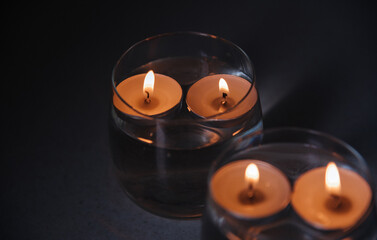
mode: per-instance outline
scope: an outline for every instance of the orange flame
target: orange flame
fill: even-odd
[[[259,181],[259,171],[257,165],[253,163],[250,163],[247,167],[245,171],[245,181],[247,185],[251,184],[254,185],[258,183]]]
[[[224,80],[226,79],[220,78],[219,83],[219,90],[220,94],[224,94],[222,93],[228,94],[229,92],[229,88],[227,82]]]
[[[143,92],[146,98],[151,96],[152,95],[154,90],[155,76],[153,71],[151,69],[146,75],[144,81],[143,88]]]
[[[341,185],[339,173],[338,169],[335,163],[334,162],[330,162],[327,166],[326,170],[325,179],[325,183],[326,189],[329,194],[340,195],[341,189]]]

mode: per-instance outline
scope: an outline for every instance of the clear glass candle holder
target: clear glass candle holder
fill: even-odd
[[[329,135],[315,131],[295,128],[279,128],[267,130],[253,135],[239,137],[226,149],[221,153],[211,167],[208,182],[209,187],[205,214],[202,220],[202,239],[258,239],[263,240],[284,239],[375,239],[377,235],[376,227],[377,222],[375,200],[375,187],[365,161],[361,155],[349,145],[338,139]],[[244,159],[257,160],[269,164],[280,170],[286,177],[291,185],[292,197],[295,193],[295,185],[300,178],[311,170],[326,166],[329,162],[333,162],[339,167],[356,173],[368,183],[372,192],[370,201],[365,212],[352,226],[342,229],[327,230],[318,228],[303,218],[297,211],[292,201],[279,211],[269,216],[258,218],[246,218],[237,214],[232,210],[215,200],[214,195],[215,190],[211,185],[215,175],[225,166],[229,166],[233,163],[238,163]],[[309,192],[315,184],[318,184],[323,181],[313,182],[307,186]]]
[[[165,217],[178,218],[193,218],[202,216],[207,186],[206,181],[210,165],[217,155],[234,137],[249,134],[262,129],[262,117],[258,94],[255,85],[254,69],[247,55],[238,47],[229,41],[213,35],[191,32],[179,32],[159,35],[144,40],[135,44],[123,54],[114,68],[112,81],[113,87],[113,100],[111,109],[110,142],[117,175],[121,185],[129,197],[137,204],[149,212]],[[171,85],[160,87],[161,94],[154,92],[150,100],[137,100],[137,104],[132,103],[134,94],[150,98],[148,94],[136,82],[150,70],[154,70],[156,78],[156,88],[163,77]],[[156,114],[147,114],[135,106],[140,105],[148,110],[157,97],[161,103],[175,93],[177,96],[169,109]],[[219,90],[218,82],[223,77],[229,84],[229,90]],[[217,94],[213,101],[208,100],[207,94]],[[132,91],[126,88],[133,85],[138,86]]]

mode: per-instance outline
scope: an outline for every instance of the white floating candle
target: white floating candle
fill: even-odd
[[[151,116],[162,114],[177,106],[180,102],[182,97],[182,90],[180,85],[174,79],[162,74],[154,74],[152,70],[145,74],[140,74],[129,77],[117,85],[116,89],[122,99],[129,104],[132,108],[123,103],[116,93],[113,94],[113,104],[118,110],[127,114],[137,116],[143,116],[137,112]]]
[[[343,168],[337,168],[334,163],[329,163],[328,167],[321,167],[310,170],[302,175],[296,180],[292,197],[292,205],[296,212],[308,223],[314,227],[325,230],[330,230],[345,229],[351,227],[356,224],[361,217],[365,214],[370,204],[372,193],[370,186],[363,178],[354,171]]]
[[[290,200],[291,190],[289,182],[285,175],[278,169],[270,164],[259,160],[238,160],[225,165],[215,172],[210,181],[210,193],[214,201],[224,209],[236,216],[252,219],[268,217],[281,211],[289,204]]]
[[[250,93],[246,96],[251,86],[251,83],[245,79],[237,76],[225,74],[219,74],[217,75],[213,75],[202,78],[192,85],[188,91],[186,101],[189,110],[201,117],[206,118],[219,114],[219,116],[215,116],[214,119],[230,120],[241,116],[254,107],[258,99],[258,95],[255,86],[253,86]],[[243,99],[243,100],[239,105],[238,103]]]

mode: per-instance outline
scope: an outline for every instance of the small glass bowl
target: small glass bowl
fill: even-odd
[[[340,167],[350,169],[358,174],[367,181],[372,191],[372,198],[368,209],[355,225],[347,229],[327,231],[315,228],[301,218],[290,204],[283,210],[271,216],[261,219],[244,219],[237,216],[222,207],[214,200],[210,188],[208,192],[206,211],[203,218],[202,239],[330,239],[372,239],[377,235],[375,227],[377,220],[375,208],[375,187],[366,162],[358,152],[346,143],[330,135],[312,130],[296,128],[279,128],[266,130],[257,134],[239,137],[226,149],[220,155],[211,167],[209,176],[208,185],[210,186],[212,177],[218,169],[230,163],[243,159],[254,159],[266,162],[276,167],[284,173],[293,187],[296,180],[304,173],[312,169],[325,166],[331,161],[336,163]]]

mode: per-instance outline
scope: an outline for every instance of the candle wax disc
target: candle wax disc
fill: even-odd
[[[192,85],[188,91],[186,100],[189,110],[201,117],[206,118],[219,114],[220,114],[213,119],[229,120],[238,118],[253,108],[258,99],[258,95],[255,86],[252,86],[250,82],[243,78],[237,76],[226,74],[219,74],[215,75],[212,75],[202,78]],[[226,107],[221,107],[222,93],[219,90],[219,82],[220,78],[224,78],[229,88],[229,90],[227,98],[229,103]],[[220,103],[218,104],[213,103],[217,99]],[[247,96],[246,95],[251,87],[252,87],[251,91]],[[246,98],[239,104],[238,104],[245,96]],[[223,112],[228,109],[230,111]]]
[[[341,182],[341,196],[347,199],[350,205],[349,209],[346,211],[335,211],[328,207],[327,203],[329,200],[330,196],[325,187],[325,177],[326,167],[321,167],[310,170],[302,175],[296,180],[292,197],[292,205],[295,210],[306,222],[315,227],[320,229],[329,230],[344,229],[352,226],[357,223],[360,218],[365,214],[370,204],[372,193],[370,186],[363,178],[354,171],[343,168],[338,168]]]
[[[241,217],[254,219],[267,217],[277,213],[284,209],[290,203],[291,188],[288,180],[284,174],[278,169],[270,164],[259,160],[238,160],[225,165],[218,170],[217,170],[213,176],[210,183],[210,193],[215,202],[221,206],[221,207],[234,215]],[[255,163],[258,167],[260,179],[255,188],[258,191],[263,195],[263,201],[258,201],[254,204],[245,204],[240,199],[240,194],[246,189],[245,176],[244,178],[246,167],[251,163]]]
[[[131,108],[121,101],[115,92],[113,96],[113,104],[120,111],[130,115],[139,116],[143,116],[137,112],[151,116],[164,113],[175,107],[180,103],[182,96],[182,89],[178,82],[172,78],[165,75],[155,73],[155,83],[153,93],[150,98],[151,102],[146,104],[145,99],[145,95],[143,91],[144,77],[145,79],[146,74],[140,74],[132,76],[119,83],[116,88],[119,94],[132,108]]]

